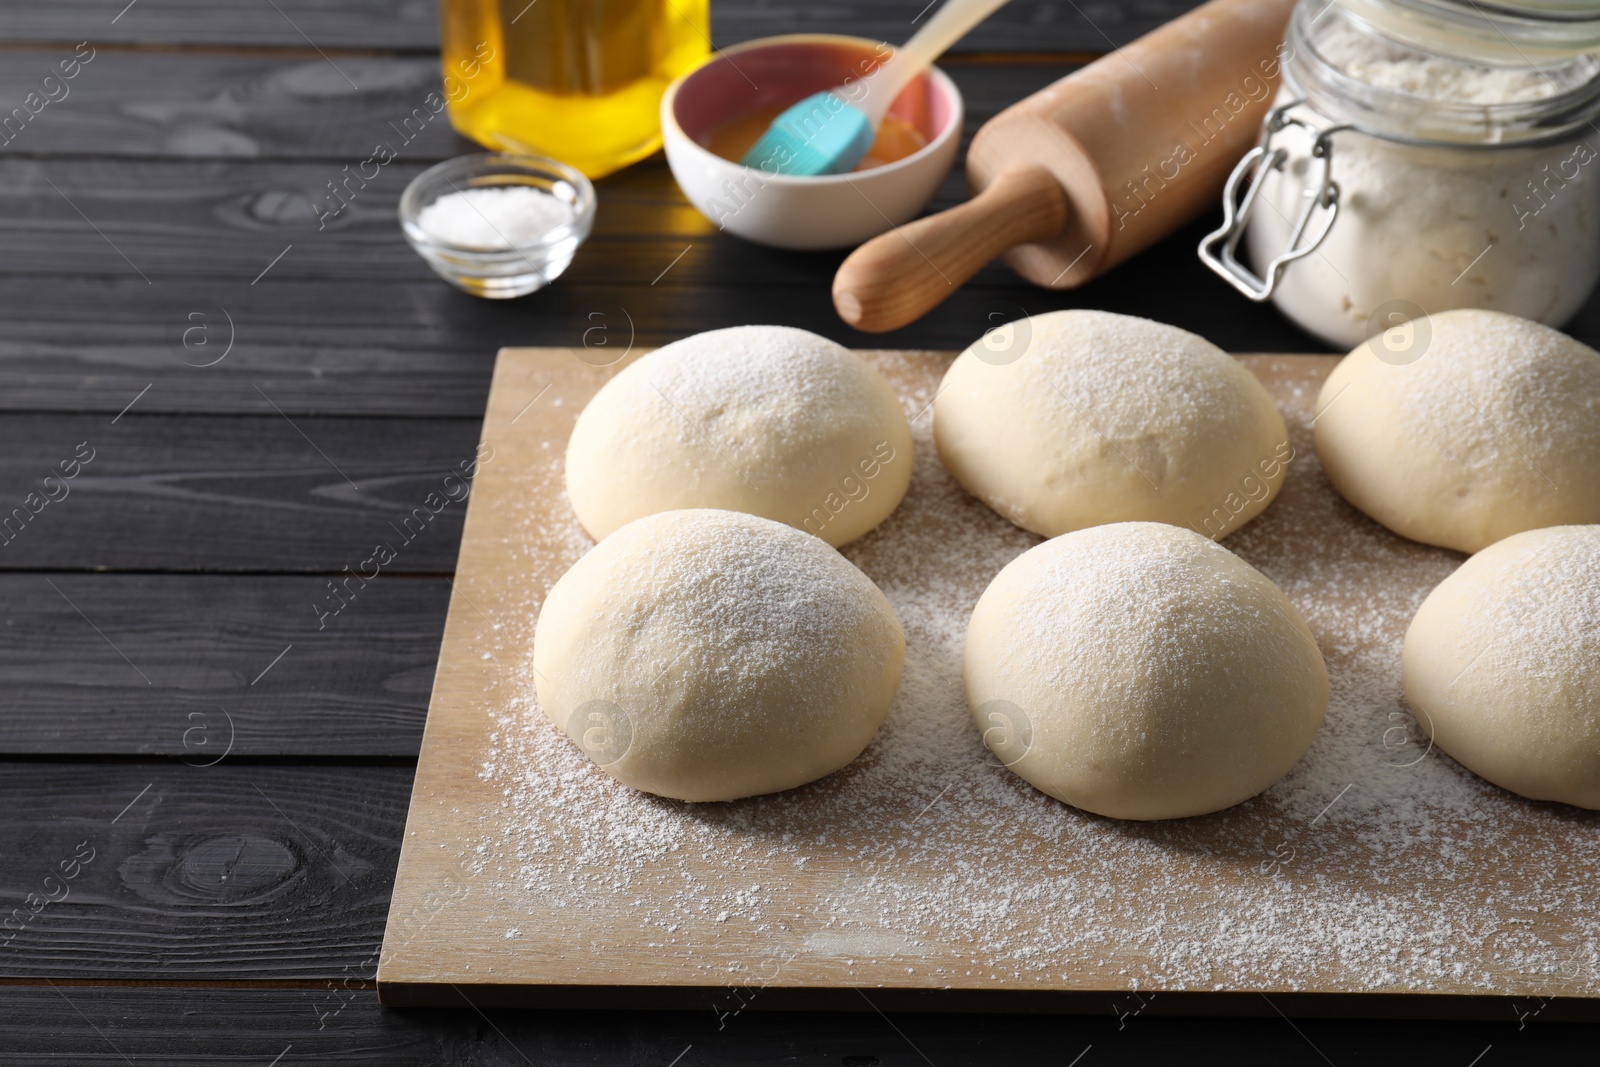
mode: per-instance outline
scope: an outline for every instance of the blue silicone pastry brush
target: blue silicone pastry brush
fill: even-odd
[[[872,146],[878,126],[898,95],[918,74],[1007,0],[949,0],[886,62],[864,78],[806,98],[786,109],[741,160],[743,165],[785,175],[810,176],[845,173],[854,169]]]

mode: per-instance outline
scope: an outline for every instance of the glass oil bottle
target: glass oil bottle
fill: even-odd
[[[441,0],[443,67],[450,118],[457,131],[489,148],[548,155],[597,178],[652,154],[660,144],[659,102],[668,83],[701,63],[709,53],[709,0]]]

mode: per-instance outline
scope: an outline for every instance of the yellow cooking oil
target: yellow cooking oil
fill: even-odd
[[[492,149],[532,152],[556,158],[596,178],[652,154],[661,143],[658,105],[670,81],[703,62],[709,53],[709,0],[441,0],[442,54],[445,95],[452,124],[462,134]]]

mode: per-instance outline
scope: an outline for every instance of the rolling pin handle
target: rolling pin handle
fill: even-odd
[[[991,260],[1014,246],[1052,239],[1064,229],[1069,215],[1066,197],[1056,177],[1039,165],[1026,165],[1003,170],[977,197],[952,209],[908,223],[866,242],[842,262],[832,289],[835,308],[847,324],[866,332],[885,332],[911,323],[939,304]]]

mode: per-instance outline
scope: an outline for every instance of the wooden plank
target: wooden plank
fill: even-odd
[[[303,106],[306,121],[296,122],[269,104],[257,115],[249,103],[252,82],[216,91],[210,120],[187,115],[185,102],[193,89],[178,70],[174,78],[150,78],[150,88],[108,92],[105,115],[94,115],[95,98],[67,97],[58,116],[47,111],[14,142],[30,136],[33,151],[88,145],[101,154],[102,138],[81,136],[82,128],[117,130],[138,159],[0,159],[0,274],[104,276],[153,284],[163,278],[205,278],[212,289],[225,279],[236,291],[296,280],[348,279],[418,281],[434,277],[404,243],[393,213],[404,185],[438,157],[468,147],[454,138],[425,153],[422,138],[408,146],[376,112],[402,117],[406,108],[386,99],[374,105],[326,107],[315,97]],[[593,238],[561,281],[567,284],[652,286],[684,247],[720,234],[685,202],[660,159],[611,176],[599,185],[602,202]],[[795,269],[819,257],[784,254],[726,238],[711,261],[694,249],[672,268],[669,285],[740,284],[755,276],[772,285],[795,285],[816,275]],[[959,67],[956,77],[971,89],[970,129],[992,112],[1060,76],[1065,66]],[[282,134],[265,148],[291,155],[333,153],[327,160],[275,163],[216,160],[200,164],[145,157],[179,154],[173,146],[257,142],[271,134]],[[399,156],[368,181],[359,175],[379,140],[394,147]],[[964,195],[964,179],[952,173],[935,205],[953,204]],[[125,116],[129,110],[159,118],[140,132]],[[404,82],[415,75],[414,66],[397,68],[394,79]],[[424,128],[429,136],[441,130],[441,116]],[[129,94],[154,98],[128,104]]]
[[[337,207],[326,184],[342,177],[341,166],[330,162],[254,164],[250,163],[122,160],[38,160],[0,159],[0,209],[7,217],[1,232],[0,272],[136,277],[153,286],[156,280],[182,276],[237,280],[250,287],[260,280],[348,277],[353,270],[375,280],[430,278],[427,267],[405,246],[393,214],[401,189],[423,166],[398,162],[384,169],[322,230],[317,219]]]
[[[87,0],[62,0],[30,12],[8,5],[0,19],[0,40],[55,42],[93,41],[159,45],[227,45],[292,48],[296,50],[353,48],[434,51],[438,46],[437,6],[412,0],[276,0],[274,5],[220,5],[210,0],[139,0],[134,4],[110,4]]]
[[[383,578],[339,588],[345,603],[334,616],[330,578],[315,577],[70,574],[0,574],[0,624],[8,638],[0,645],[0,691],[7,693],[7,712],[0,716],[0,753],[40,755],[153,755],[178,757],[192,766],[267,756],[414,758],[419,746],[450,587],[444,579]]]
[[[46,49],[0,49],[0,115],[12,118],[2,149],[9,155],[40,155],[232,158],[325,158],[355,163],[369,156],[379,138],[399,148],[412,161],[443,159],[475,149],[472,143],[455,135],[445,114],[433,114],[429,94],[443,100],[438,59],[432,57],[346,56],[337,61],[350,83],[317,54],[217,54],[197,52],[157,53],[100,48],[71,80],[51,89],[54,98],[21,127],[8,109],[22,101],[61,58]]]
[[[870,336],[846,327],[834,312],[827,292],[839,255],[792,257],[789,268],[803,279],[780,287],[754,283],[781,254],[732,247],[738,239],[713,234],[708,255],[747,256],[748,284],[696,287],[633,285],[584,284],[565,277],[546,290],[519,301],[481,302],[432,279],[383,283],[360,279],[262,281],[258,286],[190,278],[149,288],[139,279],[0,275],[0,306],[7,307],[7,328],[0,336],[0,411],[94,411],[114,415],[149,384],[135,411],[205,413],[262,411],[261,388],[287,413],[481,416],[496,349],[513,345],[569,346],[600,363],[633,345],[659,345],[699,331],[758,321],[802,327],[857,347],[886,343],[922,348],[960,349],[1002,321],[1064,307],[1092,307],[1152,317],[1188,328],[1234,350],[1312,349],[1317,347],[1271,307],[1251,305],[1202,272],[1192,253],[1200,228],[1190,228],[1130,266],[1075,292],[1052,292],[1025,285],[1001,265],[992,266],[922,320],[890,335]],[[587,247],[594,274],[621,267],[622,256],[608,245]],[[1574,334],[1600,341],[1600,302],[1590,302]]]
[[[1198,5],[1199,0],[1015,0],[994,14],[954,47],[953,51],[1024,51],[1101,52],[1126,43]],[[751,3],[737,2],[712,5],[714,38],[720,45],[781,33],[806,32],[845,32],[899,43],[912,35],[927,0],[876,0],[807,4],[791,1]]]
[[[275,413],[264,395],[257,417],[222,418],[129,414],[111,420],[101,415],[6,414],[0,422],[0,522],[11,521],[0,549],[0,570],[116,569],[288,571],[338,573],[347,567],[360,568],[380,542],[392,544],[396,557],[381,568],[388,573],[449,573],[453,568],[463,509],[459,502],[435,494],[463,494],[451,475],[473,459],[477,425],[467,420],[289,418]],[[63,468],[76,477],[61,481]]]
[[[164,280],[204,278],[213,286],[225,280],[244,290],[288,281],[359,278],[377,282],[426,280],[435,277],[406,244],[393,215],[399,194],[423,166],[398,161],[384,168],[339,213],[320,224],[338,206],[325,186],[342,174],[332,162],[266,163],[117,160],[32,160],[0,159],[0,273],[138,278],[150,284],[152,296]],[[824,256],[786,254],[732,239],[711,243],[714,226],[686,204],[661,163],[627,172],[601,184],[603,202],[592,237],[560,281],[564,283],[648,286],[659,278],[677,287],[748,284],[753,276],[770,286],[795,285],[816,275],[806,267]],[[952,176],[948,195],[955,197],[959,181]],[[672,261],[688,245],[695,245],[676,265]]]
[[[145,1058],[172,1067],[262,1067],[281,1054],[286,1065],[301,1057],[386,1067],[434,1067],[439,1063],[589,1067],[594,1064],[692,1065],[696,1067],[788,1067],[796,1063],[842,1064],[846,1067],[926,1067],[925,1051],[939,1067],[990,1067],[999,1062],[1064,1064],[1091,1047],[1084,1061],[1136,1066],[1310,1063],[1424,1062],[1466,1065],[1491,1045],[1496,1064],[1578,1063],[1593,1052],[1589,1029],[1554,1022],[1554,1004],[1519,1024],[1517,1012],[1536,1012],[1538,1002],[1506,1002],[1476,1021],[1434,1022],[1367,1020],[1359,1023],[1299,1016],[1294,996],[1272,998],[1295,1022],[1278,1018],[1162,1018],[1159,996],[1142,1012],[1134,999],[1108,1000],[1086,1016],[992,1015],[979,1022],[956,1015],[880,1016],[870,1011],[826,1014],[763,1012],[759,995],[726,989],[708,1011],[675,1013],[479,1011],[402,1012],[380,1008],[375,994],[334,984],[317,989],[161,989],[57,984],[56,988],[0,987],[0,1016],[9,1020],[0,1064],[33,1067],[54,1057],[85,1064],[125,1065]]]
[[[251,380],[272,392],[286,388],[287,411],[474,414],[481,409],[491,352],[505,344],[574,344],[631,333],[639,343],[660,343],[700,329],[747,322],[755,305],[768,320],[810,328],[858,345],[871,339],[844,328],[832,310],[827,287],[842,253],[795,254],[760,248],[719,233],[684,204],[663,165],[645,164],[603,186],[602,230],[554,287],[519,302],[481,303],[443,286],[405,247],[389,213],[401,182],[390,182],[370,212],[338,233],[286,226],[279,232],[211,205],[280,187],[282,165],[207,164],[224,187],[221,194],[185,164],[109,163],[74,166],[64,161],[50,168],[116,247],[110,245],[32,171],[32,194],[16,194],[10,221],[1,221],[0,288],[13,321],[0,346],[0,408],[78,405],[114,412],[157,374],[167,386],[148,398],[160,410],[249,410],[258,403]],[[1242,349],[1304,345],[1271,309],[1249,306],[1204,272],[1191,253],[1202,227],[1194,227],[1147,254],[1139,270],[1123,270],[1077,293],[1054,293],[1023,285],[997,264],[921,323],[893,335],[896,343],[953,347],[1022,312],[1089,305],[1161,317]],[[166,188],[170,222],[157,226],[142,209],[140,190],[171,176],[190,192]],[[67,336],[59,325],[89,304],[98,313]],[[116,252],[118,247],[158,281],[148,286]],[[230,338],[237,346],[220,364],[205,367]],[[960,179],[952,178],[940,203],[955,203]],[[1171,280],[1153,292],[1143,269]],[[257,284],[250,284],[290,243],[294,245]],[[290,168],[304,177],[315,165]],[[46,267],[69,276],[40,276]]]
[[[7,155],[83,157],[321,159],[335,163],[319,181],[342,178],[341,167],[368,159],[381,141],[406,163],[428,163],[481,149],[452,131],[447,115],[432,112],[443,97],[438,61],[430,57],[361,56],[340,58],[339,68],[352,78],[347,83],[317,54],[214,54],[196,51],[160,54],[101,49],[34,119],[4,132],[3,150]],[[1073,69],[1070,64],[1032,62],[993,64],[955,63],[947,68],[964,95],[968,133],[992,115]],[[25,98],[57,59],[37,49],[0,49],[0,105]]]
[[[218,91],[210,120],[185,116],[188,82],[155,78],[148,89],[107,91],[110,114],[94,114],[94,98],[67,97],[58,116],[46,111],[13,142],[32,151],[93,150],[88,159],[0,158],[0,273],[98,275],[145,280],[184,276],[239,281],[346,278],[353,270],[370,279],[422,280],[433,276],[405,244],[393,215],[400,194],[410,180],[438,158],[471,147],[442,133],[442,115],[423,129],[446,147],[425,151],[424,136],[408,145],[389,125],[411,106],[384,100],[374,105],[325,107],[319,98],[304,104],[305,121],[297,123],[269,105],[262,116],[234,98],[251,96],[250,84]],[[663,161],[657,159],[605,179],[599,186],[602,204],[593,238],[563,280],[603,284],[652,284],[685,245],[715,234],[715,227],[686,204]],[[1034,65],[956,68],[956,78],[970,88],[969,132],[994,111],[1056,79],[1066,66]],[[748,281],[752,257],[760,258],[768,284],[792,284],[796,279],[776,266],[811,259],[729,240],[727,269],[705,272],[702,258],[692,254],[672,268],[672,285]],[[255,142],[270,135],[278,139],[262,147],[291,156],[329,154],[325,160],[271,163],[216,159],[200,164],[158,158],[192,146]],[[105,159],[102,138],[81,135],[84,127],[119,131],[109,144],[140,153],[137,159]],[[964,196],[964,178],[954,172],[942,187],[935,206],[948,206]],[[380,140],[398,154],[387,166],[366,165]],[[141,130],[125,118],[128,109],[160,118]],[[589,271],[602,244],[611,253],[599,272]],[[403,67],[394,76],[402,82],[415,72]],[[129,104],[126,97],[148,95],[154,99]]]
[[[136,278],[37,277],[0,275],[0,306],[6,307],[6,329],[0,332],[0,410],[22,412],[53,410],[119,413],[145,386],[153,386],[135,406],[138,412],[261,412],[263,391],[287,414],[367,414],[478,417],[482,411],[495,349],[506,340],[538,335],[548,341],[581,336],[588,310],[614,306],[614,294],[562,284],[525,302],[479,302],[433,279],[385,284],[354,277],[324,282],[296,281],[250,286],[193,279],[155,289]],[[674,325],[682,324],[672,302],[655,295],[652,305]]]
[[[281,14],[270,5],[230,6],[220,15],[215,0],[140,0],[119,16],[120,5],[90,0],[54,0],[50,4],[6,6],[0,13],[0,40],[137,42],[306,48],[308,40],[323,49],[436,50],[438,35],[435,5],[406,0],[277,0]],[[1131,2],[1052,0],[1014,0],[955,47],[961,50],[1102,50],[1121,44],[1196,5],[1197,0],[1135,0]],[[755,3],[750,0],[727,0],[712,5],[712,38],[721,46],[756,37],[790,32],[848,32],[898,42],[908,37],[922,4],[916,0],[865,0],[849,3],[804,4],[794,0]]]
[[[841,253],[796,254],[764,249],[716,232],[684,203],[663,164],[646,163],[602,182],[601,231],[556,285],[521,301],[483,302],[460,294],[434,278],[403,244],[391,215],[401,182],[389,180],[333,231],[273,226],[256,216],[215,205],[268,197],[290,179],[310,181],[328,168],[318,164],[208,164],[198,176],[188,164],[102,161],[48,163],[49,171],[112,241],[154,277],[149,285],[41,177],[38,163],[12,161],[28,192],[13,191],[9,220],[0,218],[0,299],[8,311],[8,329],[0,340],[0,410],[121,410],[129,397],[155,381],[140,411],[260,411],[256,382],[287,412],[475,415],[481,412],[494,350],[507,345],[659,344],[700,330],[761,320],[809,328],[858,347],[884,341],[843,327],[827,295]],[[1208,222],[1183,230],[1133,264],[1077,292],[1050,292],[1022,284],[1003,266],[993,265],[922,321],[886,339],[908,347],[960,348],[995,324],[1028,313],[1083,305],[1148,316],[1189,328],[1237,351],[1316,347],[1271,308],[1249,304],[1204,271],[1192,252]],[[178,183],[153,194],[169,221],[156,225],[140,198],[169,178]],[[962,184],[953,175],[935,206],[957,202]],[[1588,337],[1600,338],[1600,313],[1588,314]],[[290,244],[294,245],[257,284],[250,284]],[[44,265],[69,273],[42,276]]]
[[[225,979],[342,980],[378,951],[412,770],[405,767],[253,767],[226,760],[212,767],[191,767],[176,763],[0,763],[0,911],[0,977],[159,980]]]
[[[1328,659],[1334,697],[1317,743],[1281,783],[1237,807],[1202,818],[1139,824],[1101,819],[1054,802],[987,758],[960,686],[960,637],[973,604],[1000,567],[1036,542],[959,489],[933,457],[927,419],[915,418],[916,464],[908,497],[880,529],[842,551],[881,586],[906,624],[909,648],[898,703],[871,748],[849,767],[810,787],[726,804],[683,805],[631,791],[607,777],[542,717],[524,664],[544,591],[590,546],[562,496],[561,448],[580,409],[611,373],[574,364],[563,350],[509,350],[500,354],[483,436],[505,461],[481,474],[466,527],[379,972],[380,992],[393,1004],[455,1004],[459,986],[482,1002],[540,1007],[694,1007],[731,975],[778,1007],[858,1008],[858,988],[907,1010],[995,1010],[1005,1003],[1048,1006],[1089,995],[1300,992],[1394,998],[1418,1014],[1441,1010],[1429,997],[1574,997],[1600,1008],[1592,947],[1600,927],[1587,871],[1600,860],[1594,813],[1522,800],[1473,777],[1439,753],[1397,757],[1391,732],[1407,720],[1398,673],[1399,642],[1417,602],[1461,557],[1392,536],[1339,499],[1317,464],[1309,433],[1316,393],[1335,358],[1245,356],[1286,417],[1294,461],[1272,506],[1226,544],[1282,586],[1306,617]],[[930,352],[863,352],[897,387],[908,416],[927,410],[950,355]]]

